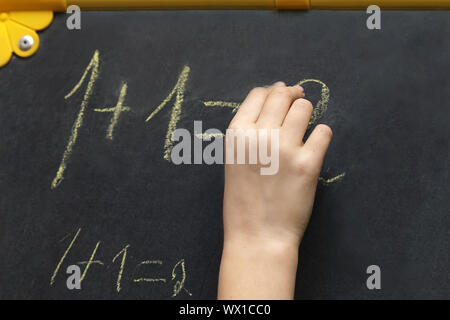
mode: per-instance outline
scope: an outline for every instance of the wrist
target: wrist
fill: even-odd
[[[222,255],[222,263],[230,261],[237,261],[246,263],[250,266],[266,266],[270,271],[285,274],[293,274],[294,278],[297,271],[298,263],[298,247],[289,245],[285,243],[275,242],[262,242],[258,243],[237,241],[235,242],[225,242],[224,245]]]
[[[297,273],[298,257],[298,246],[290,243],[275,241],[256,241],[250,237],[239,237],[225,240],[222,256],[219,284],[219,299],[292,299],[294,294],[296,273]]]
[[[284,229],[282,230],[279,228],[271,230],[266,229],[262,231],[260,230],[264,228],[258,228],[258,230],[253,230],[257,228],[248,228],[242,229],[234,227],[230,228],[225,227],[224,234],[224,246],[237,247],[248,246],[257,249],[260,247],[267,248],[269,247],[277,251],[289,251],[298,252],[298,251],[303,235],[296,232],[290,232]]]
[[[252,252],[256,255],[262,254],[276,257],[279,256],[286,258],[297,258],[299,246],[299,242],[294,239],[257,237],[249,235],[239,235],[227,236],[224,237],[224,244],[223,251],[240,252]]]

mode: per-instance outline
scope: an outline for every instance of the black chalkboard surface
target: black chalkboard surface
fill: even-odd
[[[0,298],[215,299],[222,242],[223,167],[216,165],[176,166],[163,158],[169,123],[191,130],[194,120],[202,120],[205,127],[224,130],[233,116],[232,104],[241,102],[251,88],[283,80],[292,85],[301,81],[316,109],[317,120],[333,127],[334,138],[322,172],[312,219],[301,247],[296,293],[298,299],[448,298],[450,257],[449,174],[450,18],[447,12],[383,12],[381,30],[367,30],[365,12],[150,12],[84,13],[81,31],[67,31],[64,15],[57,15],[54,24],[41,35],[41,49],[31,60],[14,59],[0,73]],[[83,272],[82,290],[68,290],[66,268],[77,263]],[[371,264],[381,266],[382,290],[366,289],[367,269]],[[148,118],[160,106],[159,112]]]

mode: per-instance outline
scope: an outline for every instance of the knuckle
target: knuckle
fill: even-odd
[[[318,174],[316,166],[312,156],[308,153],[303,152],[303,154],[296,159],[295,162],[295,168],[296,168],[299,175],[314,177]]]
[[[313,110],[313,106],[311,102],[309,100],[305,99],[301,98],[303,99],[300,99],[296,100],[296,104],[299,108],[303,108],[307,110],[308,112],[312,112]]]
[[[271,93],[273,96],[282,97],[284,98],[292,96],[290,90],[286,87],[277,87],[273,89]]]
[[[256,87],[251,90],[249,94],[252,95],[263,95],[265,94],[267,89],[260,87]]]
[[[328,126],[324,124],[321,124],[317,126],[317,130],[318,130],[320,134],[328,138],[331,138],[333,135],[332,129]]]
[[[298,174],[303,176],[308,174],[309,172],[309,163],[306,161],[300,159],[296,161],[295,166],[296,170]]]

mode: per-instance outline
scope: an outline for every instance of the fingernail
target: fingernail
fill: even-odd
[[[298,85],[294,86],[294,87],[299,89],[300,91],[304,93],[304,88],[302,86]]]
[[[279,81],[275,83],[274,82],[273,86],[285,86],[286,85],[285,82]]]

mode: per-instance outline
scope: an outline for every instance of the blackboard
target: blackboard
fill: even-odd
[[[195,120],[202,120],[205,126],[224,130],[233,116],[232,107],[206,105],[207,101],[240,103],[251,88],[282,80],[292,85],[303,80],[309,98],[319,110],[317,123],[328,123],[335,135],[323,168],[312,219],[300,249],[300,259],[296,291],[296,299],[335,299],[448,298],[450,255],[449,176],[450,18],[447,12],[382,12],[382,30],[367,30],[365,12],[204,12],[147,12],[83,13],[81,31],[67,31],[65,15],[57,15],[52,26],[41,34],[41,49],[29,60],[14,59],[0,73],[0,298],[77,299],[215,299],[222,242],[223,167],[218,165],[177,166],[164,159],[165,140],[176,100],[181,112],[176,126],[191,129]],[[92,259],[79,290],[68,290],[66,268],[77,263],[84,271],[88,260]],[[366,268],[371,265],[381,266],[382,290],[368,290]],[[107,110],[117,106],[122,92],[123,109],[110,131],[113,114]],[[147,122],[149,116],[178,85],[177,90],[159,112]],[[83,110],[75,139],[70,140]],[[75,87],[87,69],[85,80]],[[87,90],[91,93],[82,110]],[[63,175],[56,179],[64,161]],[[87,83],[94,78],[90,92]]]

